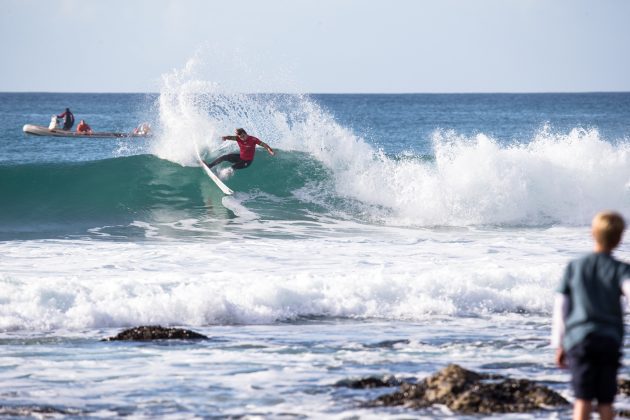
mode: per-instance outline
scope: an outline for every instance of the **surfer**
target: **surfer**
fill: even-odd
[[[77,127],[77,133],[88,134],[92,134],[93,132],[90,126],[82,119],[79,123]]]
[[[75,120],[73,115],[69,108],[66,108],[64,112],[62,114],[58,115],[57,114],[57,118],[64,118],[64,121],[63,130],[70,130],[74,124]]]
[[[238,128],[236,131],[236,136],[223,136],[222,141],[231,140],[236,141],[240,149],[240,153],[234,153],[223,155],[206,165],[211,168],[222,162],[227,161],[234,164],[230,167],[235,170],[246,168],[253,162],[256,146],[259,145],[267,150],[270,155],[275,155],[273,149],[264,142],[253,136],[248,135],[246,131],[242,128]]]

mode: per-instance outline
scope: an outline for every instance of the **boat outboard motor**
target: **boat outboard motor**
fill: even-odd
[[[58,126],[58,120],[56,115],[52,115],[49,126],[47,127],[51,130],[53,130],[57,128]]]

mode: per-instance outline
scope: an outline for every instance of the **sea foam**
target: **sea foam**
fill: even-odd
[[[0,331],[104,328],[151,324],[180,325],[257,324],[313,318],[336,318],[402,320],[423,322],[437,315],[475,317],[495,313],[526,312],[548,314],[557,282],[567,259],[588,247],[586,230],[477,232],[473,231],[417,231],[382,227],[379,234],[368,234],[360,226],[338,225],[327,238],[294,240],[275,239],[232,239],[228,236],[222,241],[127,243],[100,241],[33,241],[0,245],[4,262],[0,283],[3,294],[0,310]],[[32,267],[33,258],[38,261],[37,268]]]
[[[530,142],[505,145],[483,134],[468,138],[452,132],[437,131],[433,137],[434,161],[428,162],[416,159],[392,160],[384,157],[365,159],[362,170],[358,170],[355,177],[343,177],[337,184],[338,191],[366,203],[389,207],[392,211],[386,222],[395,224],[424,226],[455,225],[524,225],[533,226],[553,224],[576,225],[588,224],[594,213],[603,208],[609,208],[627,211],[630,203],[630,143],[622,142],[615,145],[602,139],[596,130],[575,129],[566,134],[553,134],[545,128]]]

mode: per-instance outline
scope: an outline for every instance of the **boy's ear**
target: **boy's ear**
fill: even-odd
[[[594,242],[598,248],[603,246],[600,242],[599,238],[595,227],[592,227],[591,230],[591,235]]]

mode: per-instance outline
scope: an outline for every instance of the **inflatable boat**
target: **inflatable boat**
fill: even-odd
[[[99,138],[114,138],[137,137],[147,137],[148,134],[125,133],[109,132],[92,132],[91,134],[59,129],[50,129],[47,127],[28,124],[23,126],[23,131],[28,134],[42,136],[65,137],[76,137]]]

